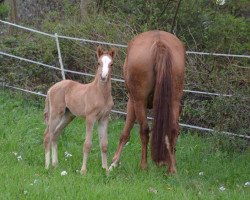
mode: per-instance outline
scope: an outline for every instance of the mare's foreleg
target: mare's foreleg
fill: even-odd
[[[108,140],[107,130],[108,124],[108,116],[106,116],[106,117],[99,120],[98,129],[100,145],[102,161],[102,169],[103,167],[106,171],[108,170],[107,159]]]
[[[134,106],[132,100],[129,98],[127,105],[127,115],[125,125],[122,134],[121,133],[119,144],[114,156],[112,160],[112,163],[110,167],[109,166],[109,170],[112,170],[114,166],[115,167],[116,167],[118,162],[119,162],[120,156],[124,146],[128,141],[130,137],[130,132],[133,126],[136,119],[135,115]]]
[[[92,137],[93,127],[95,122],[95,118],[93,117],[86,117],[86,136],[85,141],[83,147],[83,162],[81,170],[81,173],[82,175],[86,173],[87,169],[87,161],[89,153],[92,147]]]

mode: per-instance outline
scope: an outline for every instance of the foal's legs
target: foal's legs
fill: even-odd
[[[147,147],[149,139],[149,129],[147,121],[146,109],[146,105],[145,102],[141,101],[137,101],[139,102],[135,102],[134,105],[135,110],[136,118],[137,119],[140,126],[140,135],[142,152],[141,155],[141,162],[140,167],[143,169],[147,169],[148,165],[147,162]]]
[[[58,163],[58,158],[57,147],[57,143],[58,137],[62,131],[74,118],[74,116],[68,111],[66,111],[64,115],[61,118],[58,124],[55,129],[53,134],[51,134],[51,138],[52,154],[52,166],[56,166]]]
[[[45,153],[45,168],[48,169],[50,164],[50,151],[52,140],[52,138],[57,126],[59,123],[61,119],[61,116],[56,115],[55,113],[51,112],[50,115],[47,127],[45,131],[44,139]],[[55,153],[55,149],[52,149],[52,158],[54,154]],[[55,164],[55,161],[52,163]]]
[[[104,168],[107,172],[108,168],[107,161],[107,156],[108,140],[107,131],[108,121],[108,117],[104,117],[106,118],[103,118],[99,120],[98,129],[100,145],[101,150],[102,164],[102,168]]]
[[[57,141],[58,137],[62,130],[66,127],[69,122],[71,122],[74,117],[70,112],[67,112],[63,115],[59,115],[59,114],[55,112],[51,112],[50,115],[50,117],[47,128],[46,128],[44,137],[45,155],[45,168],[49,169],[48,168],[50,163],[50,146],[52,149],[52,165],[55,166],[58,164],[57,151]]]
[[[93,128],[95,121],[95,117],[88,116],[87,118],[86,116],[86,137],[83,148],[83,162],[81,170],[81,174],[85,174],[87,170],[87,163],[88,155],[92,147],[92,136]]]
[[[50,164],[50,138],[49,129],[49,125],[47,125],[44,135],[44,140],[45,156],[45,168],[48,169]]]
[[[130,132],[134,124],[136,118],[135,115],[134,106],[132,101],[130,97],[127,104],[127,115],[125,125],[122,133],[120,137],[119,145],[112,160],[112,163],[109,169],[110,170],[112,170],[113,167],[117,166],[117,164],[119,161],[122,150],[124,146],[127,142],[128,141],[130,136]]]

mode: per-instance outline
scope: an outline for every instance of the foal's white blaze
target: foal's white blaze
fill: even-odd
[[[105,54],[101,59],[103,65],[102,72],[102,76],[101,74],[102,78],[104,78],[108,75],[109,69],[109,65],[111,62],[112,61],[109,56],[105,56]]]

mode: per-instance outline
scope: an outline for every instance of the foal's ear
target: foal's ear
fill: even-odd
[[[96,53],[98,58],[103,55],[104,52],[101,46],[98,46],[96,50]]]
[[[109,50],[109,54],[113,59],[115,57],[116,53],[116,49],[114,48],[112,48],[110,52]]]

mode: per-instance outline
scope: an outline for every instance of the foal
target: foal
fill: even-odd
[[[96,51],[98,62],[98,69],[94,81],[88,84],[81,84],[77,82],[69,80],[64,80],[53,85],[48,91],[45,103],[45,107],[44,116],[47,126],[44,137],[45,155],[45,168],[49,169],[50,161],[50,147],[52,150],[52,166],[56,166],[58,164],[57,149],[57,143],[58,137],[64,128],[76,117],[82,117],[86,119],[86,137],[83,149],[83,162],[81,170],[81,174],[85,173],[87,169],[86,167],[88,155],[92,146],[92,132],[95,121],[98,121],[98,129],[102,160],[102,167],[108,171],[107,160],[107,130],[109,113],[114,104],[111,94],[111,75],[113,60],[115,53],[114,49],[108,52],[101,49],[99,46]]]

